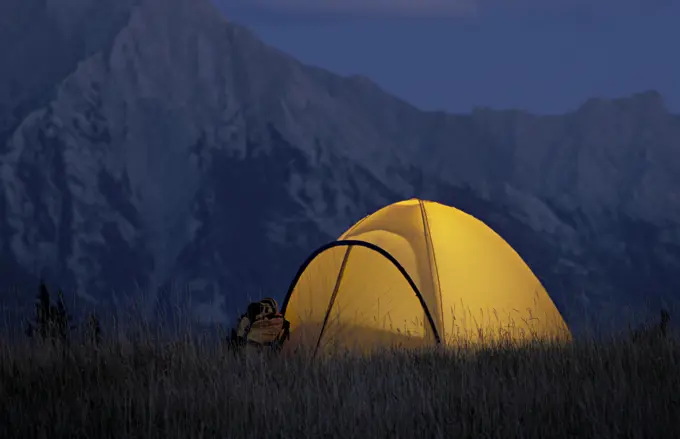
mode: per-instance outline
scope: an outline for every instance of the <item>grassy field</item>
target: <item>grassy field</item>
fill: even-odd
[[[674,337],[634,342],[626,338],[597,341],[578,340],[565,347],[545,343],[523,348],[497,347],[474,352],[458,351],[385,352],[366,358],[346,356],[312,359],[304,353],[285,355],[236,354],[220,343],[183,339],[161,342],[148,335],[103,341],[98,347],[73,341],[68,347],[26,338],[0,341],[0,438],[9,438],[443,438],[680,438],[680,340]]]

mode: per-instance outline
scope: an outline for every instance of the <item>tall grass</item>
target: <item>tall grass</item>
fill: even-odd
[[[65,344],[26,339],[0,338],[0,438],[275,438],[602,438],[680,438],[680,341],[675,337],[634,340],[623,337],[598,340],[579,339],[570,344],[536,343],[522,347],[500,345],[479,350],[384,351],[365,358],[347,355],[313,357],[305,352],[271,355],[254,352],[233,353],[224,344],[195,336],[161,337],[146,326],[144,330],[107,337],[97,346],[75,340]]]

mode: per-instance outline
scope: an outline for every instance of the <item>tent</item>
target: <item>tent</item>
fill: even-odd
[[[287,346],[305,345],[316,350],[337,347],[364,351],[392,345],[419,347],[438,344],[448,345],[477,344],[495,340],[570,339],[571,335],[561,315],[541,283],[514,249],[483,222],[460,210],[434,202],[412,199],[389,205],[362,219],[334,241],[318,249],[302,265],[290,287],[281,310],[290,322],[291,337]]]

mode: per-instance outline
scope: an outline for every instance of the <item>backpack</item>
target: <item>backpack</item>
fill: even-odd
[[[278,310],[278,305],[273,298],[267,298],[258,302],[254,302],[249,305],[245,314],[240,318],[235,331],[236,340],[239,345],[247,344],[252,346],[280,348],[285,341],[289,338],[289,332],[290,324]]]

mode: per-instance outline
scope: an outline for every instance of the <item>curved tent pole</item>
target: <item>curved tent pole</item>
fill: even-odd
[[[359,240],[338,240],[326,244],[320,247],[309,256],[300,267],[289,287],[281,308],[281,313],[285,316],[286,309],[291,296],[301,276],[314,259],[320,254],[329,249],[342,246],[348,246],[346,247],[357,246],[367,248],[378,253],[390,261],[399,271],[409,284],[419,301],[424,311],[428,321],[432,329],[436,343],[440,344],[441,340],[431,314],[418,288],[408,273],[400,263],[388,252],[375,244]]]

